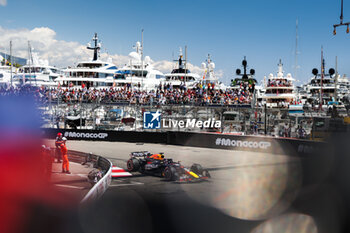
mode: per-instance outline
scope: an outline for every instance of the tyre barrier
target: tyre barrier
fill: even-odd
[[[84,164],[89,163],[87,162],[93,163],[93,167],[98,169],[102,171],[103,176],[96,182],[90,190],[85,196],[80,203],[84,203],[95,200],[102,196],[109,186],[111,182],[112,164],[109,160],[100,156],[92,154],[93,153],[85,153],[77,151],[71,150],[69,150],[69,160],[82,164]]]
[[[307,140],[303,140],[288,138],[278,138],[259,136],[247,136],[213,133],[204,133],[182,132],[171,131],[165,132],[155,132],[119,131],[94,130],[51,129],[47,128],[41,130],[44,138],[54,139],[59,132],[61,133],[70,140],[106,141],[138,143],[156,143],[172,145],[220,149],[246,151],[261,152],[275,154],[283,154],[293,156],[306,156],[318,154],[323,152],[328,149],[328,143]]]

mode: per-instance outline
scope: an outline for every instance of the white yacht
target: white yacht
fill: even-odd
[[[56,79],[63,76],[62,70],[56,67],[50,66],[48,61],[46,60],[39,59],[38,54],[30,51],[30,59],[27,60],[27,64],[17,69],[16,73],[13,77],[14,85],[28,85],[40,87],[43,86],[52,87],[56,87],[57,85]]]
[[[350,89],[349,82],[346,76],[340,77],[339,75],[335,75],[335,78],[331,77],[334,75],[334,71],[330,74],[324,75],[322,79],[320,75],[316,75],[311,78],[310,82],[305,85],[304,87],[307,92],[307,102],[306,106],[310,107],[314,107],[320,111],[320,100],[322,95],[322,110],[328,110],[335,105],[337,106],[337,109],[340,115],[345,116],[347,111],[343,103],[343,101],[347,102],[347,97],[348,99]]]
[[[255,69],[250,69],[248,74],[248,64],[245,56],[242,61],[243,73],[241,73],[241,69],[236,69],[236,77],[235,79],[231,79],[231,83],[229,87],[227,87],[227,89],[231,89],[236,91],[245,90],[249,90],[251,94],[253,97],[252,106],[261,105],[263,101],[262,98],[265,92],[265,90],[262,86],[258,85],[258,81],[254,78],[255,73]]]
[[[309,83],[306,86],[308,94],[308,101],[311,102],[319,102],[322,91],[322,95],[323,103],[325,103],[329,101],[332,101],[334,96],[335,96],[335,92],[336,88],[335,81],[331,76],[327,76],[325,75],[322,80],[319,76],[315,76],[311,78]]]
[[[187,60],[183,60],[183,57],[182,50],[180,47],[179,59],[174,61],[177,61],[177,67],[173,67],[175,68],[170,72],[172,73],[165,74],[167,84],[171,84],[174,87],[179,87],[180,85],[184,85],[188,88],[192,88],[196,82],[200,81],[200,77],[198,74],[192,73],[191,73],[189,69],[188,70],[185,63],[183,62],[187,63]]]
[[[210,56],[210,54],[208,54],[208,59],[207,57],[206,62],[204,62],[201,64],[203,71],[204,69],[203,80],[199,81],[201,84],[210,85],[214,86],[214,89],[226,89],[226,87],[223,83],[219,81],[218,77],[216,76],[214,71],[215,67],[215,63],[212,60]]]
[[[305,87],[307,91],[308,95],[308,99],[307,100],[308,104],[317,108],[322,109],[326,109],[330,103],[337,101],[337,90],[340,85],[337,84],[337,80],[339,77],[333,68],[330,68],[328,74],[325,73],[325,60],[323,54],[323,48],[321,51],[321,73],[318,72],[318,69],[314,68],[311,73],[314,75],[306,85]],[[346,80],[340,78],[340,82],[342,86],[346,84]]]
[[[79,88],[83,87],[90,88],[101,88],[112,87],[113,83],[113,79],[118,69],[114,63],[110,60],[106,62],[99,59],[101,46],[96,32],[93,38],[92,37],[93,47],[90,42],[86,48],[94,51],[93,59],[89,61],[82,61],[78,63],[76,67],[72,68],[68,68],[64,70],[65,75],[57,80],[60,84],[60,86],[67,87],[72,87]]]
[[[165,84],[165,77],[163,73],[157,70],[155,70],[151,64],[151,58],[147,55],[143,60],[143,49],[141,43],[137,42],[133,49],[137,50],[132,52],[128,55],[130,59],[128,64],[118,70],[113,81],[108,81],[110,85],[119,88],[123,87],[128,86],[134,89],[151,90],[158,88],[160,84]]]
[[[296,98],[296,94],[294,90],[294,83],[293,85],[294,80],[289,72],[286,76],[284,75],[283,66],[281,59],[278,65],[278,71],[276,76],[270,74],[266,83],[265,84],[265,93],[263,97],[266,103],[267,107],[274,108],[289,108],[290,105],[295,105]]]

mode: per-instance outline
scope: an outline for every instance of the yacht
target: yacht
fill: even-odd
[[[217,90],[222,89],[222,90],[227,88],[226,87],[223,83],[219,81],[218,77],[216,76],[214,71],[215,67],[215,63],[212,60],[210,54],[208,54],[208,59],[207,57],[206,62],[204,62],[201,64],[203,71],[204,69],[203,80],[199,81],[200,84],[208,86],[210,85],[212,87]]]
[[[254,86],[258,85],[257,84],[257,80],[254,78],[255,72],[255,70],[254,69],[250,69],[249,75],[247,72],[248,64],[245,56],[242,62],[243,70],[243,74],[241,74],[241,70],[239,69],[236,70],[236,75],[241,77],[234,78],[236,79],[233,80],[232,78],[231,82],[230,89],[235,89],[239,90],[245,87]]]
[[[322,97],[323,103],[325,103],[329,101],[332,101],[335,96],[336,87],[335,82],[335,80],[330,76],[326,76],[326,75],[322,78],[318,75],[311,78],[309,83],[306,86],[308,94],[308,102],[318,104],[321,97],[321,93],[322,93]]]
[[[112,81],[108,81],[111,85],[117,88],[128,87],[134,89],[148,90],[152,90],[157,89],[160,85],[165,83],[165,77],[163,73],[157,70],[155,70],[151,63],[151,58],[147,55],[143,60],[143,47],[140,42],[136,42],[136,44],[133,48],[136,50],[129,54],[129,64],[127,64],[116,72],[114,79]]]
[[[91,88],[104,88],[113,86],[113,79],[118,69],[116,65],[112,63],[111,58],[106,62],[100,60],[100,56],[101,42],[100,44],[97,33],[96,32],[92,40],[93,44],[89,43],[87,49],[94,50],[93,59],[89,61],[82,61],[77,64],[77,66],[72,68],[70,67],[64,70],[65,75],[57,80],[60,84],[60,86],[67,87],[84,88],[82,87]]]
[[[187,63],[187,60],[183,60],[183,57],[182,50],[180,47],[179,59],[174,61],[177,61],[177,67],[174,68],[171,72],[172,73],[165,74],[166,82],[167,84],[171,84],[174,87],[178,87],[182,85],[184,85],[189,88],[192,88],[195,84],[196,82],[200,81],[200,77],[198,74],[192,73],[191,73],[189,69],[188,70],[185,63],[183,62]]]
[[[57,85],[56,79],[63,76],[62,70],[54,66],[50,66],[47,60],[40,59],[37,53],[32,52],[32,48],[29,46],[29,58],[24,66],[21,67],[16,70],[16,74],[14,74],[13,79],[13,85],[28,85],[40,87],[42,86],[51,87],[56,87]]]
[[[241,69],[237,69],[236,72],[237,77],[235,79],[231,79],[231,84],[228,88],[236,91],[245,90],[249,90],[251,94],[256,96],[253,98],[252,105],[254,106],[258,104],[259,106],[263,101],[262,97],[264,94],[264,88],[262,88],[259,84],[258,86],[258,82],[254,77],[255,73],[255,69],[250,69],[248,74],[248,64],[245,56],[243,60],[242,59],[243,74],[241,73]]]
[[[317,110],[327,109],[332,103],[337,101],[337,90],[339,86],[337,83],[338,75],[333,68],[330,68],[328,74],[325,73],[325,60],[323,54],[323,47],[321,50],[321,74],[315,67],[312,71],[313,76],[310,80],[308,84],[306,84],[306,88],[308,95],[307,101],[309,106],[314,107],[319,109]],[[346,83],[346,79],[340,79],[340,83]]]
[[[332,109],[335,105],[340,116],[347,116],[347,111],[344,103],[347,103],[347,97],[349,94],[349,83],[346,76],[340,77],[339,75],[335,75],[335,79],[331,76],[335,73],[330,72],[330,74],[324,75],[322,79],[320,75],[316,75],[311,78],[310,82],[305,85],[305,89],[307,90],[307,104],[306,106],[315,108],[319,110],[323,110],[328,111],[329,114]],[[322,95],[322,105],[320,109],[320,101]]]
[[[283,66],[281,59],[278,65],[278,71],[276,76],[270,74],[266,83],[265,84],[265,93],[263,97],[266,103],[266,106],[270,108],[290,108],[291,105],[295,105],[296,98],[296,94],[294,90],[294,83],[293,85],[294,80],[289,72],[286,76],[284,75]],[[296,106],[292,109],[296,108]],[[302,105],[301,108],[302,110]]]

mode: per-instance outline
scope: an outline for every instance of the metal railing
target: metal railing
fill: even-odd
[[[102,174],[102,176],[94,185],[90,190],[84,197],[81,202],[82,203],[97,199],[98,198],[106,191],[111,182],[111,174],[112,164],[108,159],[104,158],[101,156],[95,155],[91,153],[87,153],[71,150],[70,149],[68,155],[70,160],[76,162],[84,164],[85,163],[89,163],[87,162],[93,163],[94,168],[96,168],[100,170]]]
[[[312,127],[315,117],[331,117],[333,113],[327,109],[318,109],[310,107],[305,107],[302,109],[297,109],[291,110],[287,108],[266,108],[260,105],[253,106],[247,105],[142,105],[99,103],[81,103],[77,104],[64,103],[45,105],[43,107],[46,118],[44,128],[78,129],[132,131],[188,131],[199,132],[212,131],[226,133],[239,133],[245,135],[250,135],[265,134],[273,136],[281,136],[298,137],[298,127],[305,129],[307,135],[311,134]],[[169,120],[202,119],[201,120],[213,119],[221,121],[221,127],[208,129],[198,128],[184,128],[175,127],[164,129],[148,130],[143,128],[143,113],[147,111],[158,111],[162,112],[162,119]],[[75,115],[77,119],[74,121],[69,119],[69,115]],[[348,110],[343,109],[341,114],[348,115]],[[131,121],[124,121],[126,119]]]

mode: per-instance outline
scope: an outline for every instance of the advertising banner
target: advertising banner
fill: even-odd
[[[121,142],[150,143],[156,143],[173,145],[199,147],[231,150],[252,151],[276,154],[282,154],[298,156],[305,156],[318,153],[326,148],[326,144],[321,142],[316,142],[312,141],[287,138],[278,138],[258,136],[248,136],[232,135],[216,133],[197,133],[172,131],[164,132],[147,132],[125,131],[110,131],[88,130],[74,130],[52,129],[42,129],[44,137],[54,139],[59,131],[70,140],[110,141]]]

